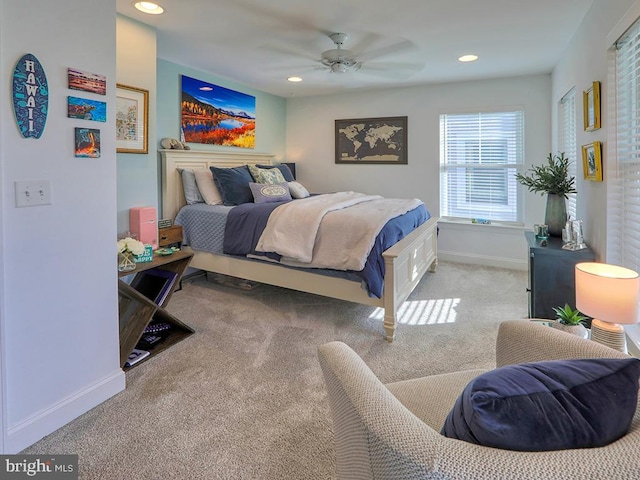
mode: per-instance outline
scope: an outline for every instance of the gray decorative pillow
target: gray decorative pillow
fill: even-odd
[[[287,183],[280,169],[276,168],[266,169],[258,167],[254,165],[248,165],[249,170],[253,179],[258,183],[269,184],[274,184]]]
[[[198,203],[203,203],[204,200],[197,186],[194,172],[190,169],[183,169],[179,168],[178,171],[181,175],[186,203],[190,205]]]
[[[292,197],[297,199],[309,197],[311,195],[306,188],[300,183],[296,181],[291,181],[293,182],[288,182],[289,189]]]
[[[254,203],[266,203],[286,201],[292,199],[287,183],[285,182],[277,184],[266,184],[250,182],[249,186],[252,192],[254,199]]]

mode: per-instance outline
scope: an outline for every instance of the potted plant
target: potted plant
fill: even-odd
[[[573,310],[567,303],[562,307],[552,307],[557,316],[556,321],[551,324],[554,327],[584,338],[588,338],[588,332],[584,325],[584,322],[587,318],[580,313],[577,309]]]
[[[545,217],[545,222],[548,226],[549,235],[560,236],[567,220],[565,200],[570,193],[577,193],[574,186],[575,177],[568,177],[569,160],[563,152],[558,155],[548,154],[547,163],[540,166],[535,166],[528,170],[529,173],[521,174],[516,174],[517,181],[528,188],[530,192],[547,194],[547,199]]]

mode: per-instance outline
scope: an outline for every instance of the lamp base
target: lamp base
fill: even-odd
[[[626,335],[623,326],[619,324],[606,322],[597,319],[593,319],[591,325],[591,340],[597,342],[624,353],[627,353]]]

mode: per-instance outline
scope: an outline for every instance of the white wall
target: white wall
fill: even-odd
[[[557,131],[558,131],[557,109],[556,105],[565,93],[575,86],[576,90],[578,163],[577,164],[577,216],[582,219],[586,242],[596,253],[598,260],[604,261],[606,256],[607,224],[606,205],[607,207],[608,161],[608,138],[610,126],[609,113],[610,104],[608,91],[611,87],[608,75],[607,50],[611,45],[606,40],[609,33],[616,25],[630,6],[634,4],[634,0],[596,0],[584,19],[561,60],[552,73],[553,137],[553,144],[558,145]],[[583,128],[583,115],[582,92],[590,87],[592,82],[597,80],[601,82],[601,129],[586,133]],[[605,177],[603,182],[584,181],[580,147],[594,141],[603,141],[603,168]]]
[[[1,182],[0,303],[4,422],[4,452],[14,453],[31,444],[124,388],[124,375],[119,366],[116,253],[116,169],[114,112],[115,100],[115,4],[101,0],[68,0],[61,2],[46,0],[0,0],[0,91],[3,99],[0,114],[0,178]],[[49,86],[49,112],[45,130],[40,139],[23,139],[19,134],[10,105],[14,64],[25,53],[33,53],[44,66]],[[22,208],[15,208],[14,180],[50,179],[52,187],[52,205]],[[107,101],[107,123],[67,119],[67,95]],[[109,93],[104,96],[68,90],[67,85],[67,67],[107,75]],[[74,157],[74,127],[100,128],[102,156],[96,159]]]
[[[159,202],[158,175],[158,162],[156,72],[156,33],[155,29],[122,15],[117,15],[117,83],[149,91],[148,150],[148,154],[117,153],[117,227],[120,234],[129,230],[129,208],[139,206],[149,206],[158,208]]]
[[[551,80],[549,74],[474,82],[465,82],[307,98],[293,98],[287,100],[287,161],[297,162],[298,177],[311,191],[322,192],[338,190],[353,190],[393,197],[417,197],[423,200],[433,215],[439,215],[439,114],[508,108],[524,108],[526,133],[525,140],[525,159],[528,166],[542,163],[551,150],[550,126],[551,122],[550,100]],[[334,164],[334,119],[395,116],[408,115],[408,165],[354,165]],[[439,258],[526,269],[526,245],[522,228],[440,223]],[[544,220],[544,200],[542,196],[523,191],[525,204],[525,229]]]

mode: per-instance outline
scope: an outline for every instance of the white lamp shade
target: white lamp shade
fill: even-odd
[[[582,313],[605,322],[623,324],[633,324],[639,321],[640,310],[639,306],[640,298],[640,277],[637,272],[620,266],[591,262],[585,262],[575,264],[576,308]]]

